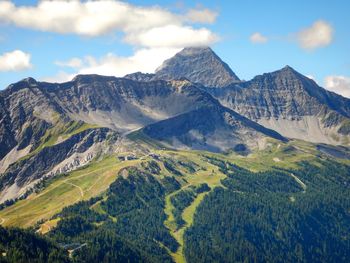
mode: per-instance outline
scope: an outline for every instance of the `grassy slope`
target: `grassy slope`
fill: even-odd
[[[47,220],[62,209],[64,207],[82,200],[87,200],[104,192],[112,182],[116,179],[118,171],[124,167],[137,164],[138,160],[122,162],[118,162],[115,157],[111,156],[99,162],[95,162],[85,167],[70,173],[68,176],[60,176],[52,180],[51,184],[39,193],[30,195],[27,199],[21,200],[12,206],[6,208],[0,212],[0,217],[5,220],[4,225],[9,226],[30,227],[40,220]]]
[[[46,221],[41,227],[41,232],[45,233],[57,224],[57,220],[48,220],[64,207],[81,200],[87,200],[94,196],[101,195],[116,178],[119,170],[127,166],[136,165],[143,161],[148,161],[149,157],[131,161],[119,162],[111,155],[101,161],[92,163],[83,168],[70,173],[66,177],[60,176],[54,179],[44,190],[37,194],[33,194],[26,199],[18,202],[14,205],[0,211],[0,222],[7,226],[15,226],[26,227],[33,226],[37,221],[42,220]],[[183,176],[176,178],[182,182],[182,187],[179,191],[187,187],[207,183],[213,189],[221,186],[221,179],[225,178],[224,174],[220,173],[217,167],[207,162],[206,157],[215,158],[230,162],[253,171],[264,171],[274,167],[291,168],[297,168],[300,161],[306,161],[317,163],[316,155],[319,154],[311,144],[300,141],[295,141],[285,144],[272,142],[264,151],[256,152],[245,157],[233,153],[224,155],[200,151],[183,151],[167,150],[157,145],[147,145],[157,154],[175,160],[185,160],[195,163],[199,167],[195,173],[191,173],[176,163],[176,169],[180,170]],[[174,192],[166,196],[165,212],[168,218],[164,223],[174,237],[181,245],[176,253],[170,253],[176,262],[186,262],[183,253],[184,244],[183,237],[187,228],[191,226],[196,209],[207,193],[198,194],[192,203],[182,212],[182,217],[186,223],[183,227],[179,228],[176,224],[173,213],[174,208],[169,198],[177,192]],[[159,162],[162,176],[170,175],[163,164]],[[93,209],[98,211],[102,208],[97,204]]]
[[[69,138],[74,135],[84,131],[88,129],[96,128],[100,127],[99,126],[78,121],[60,122],[58,121],[53,128],[47,130],[43,137],[40,140],[40,144],[31,152],[27,155],[21,158],[22,159],[26,159],[36,154],[46,147],[48,147],[54,145],[59,142],[61,142]]]

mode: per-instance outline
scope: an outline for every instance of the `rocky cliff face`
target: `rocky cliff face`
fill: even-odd
[[[203,150],[215,152],[219,152],[233,150],[249,152],[251,149],[264,148],[266,138],[273,138],[282,141],[286,141],[286,139],[276,132],[268,129],[218,104],[206,107],[202,107],[198,109],[149,125],[142,129],[142,132],[153,139],[164,142],[178,149],[190,149]]]
[[[230,84],[240,82],[239,79],[226,63],[221,60],[209,47],[196,47],[194,48],[185,48],[173,57],[167,60],[156,70],[155,74],[143,74],[139,72],[124,76],[127,78],[140,81],[146,81],[158,79],[167,80],[175,80],[185,78],[194,83],[200,84],[206,87],[217,88],[224,87]]]
[[[117,134],[106,128],[99,129],[89,129],[74,135],[66,140],[51,146],[46,147],[34,154],[30,154],[25,156],[21,159],[10,166],[0,178],[0,187],[1,191],[0,198],[0,203],[6,200],[16,198],[22,195],[36,183],[45,178],[51,177],[55,175],[71,171],[89,162],[98,155],[109,150],[103,142],[108,142],[110,146],[118,138]]]
[[[168,60],[153,74],[147,74],[137,73],[126,76],[134,80],[148,81],[152,79],[177,79],[186,78],[193,82],[201,83],[204,89],[218,99],[223,105],[268,128],[273,129],[285,136],[319,143],[350,145],[350,104],[349,100],[320,87],[312,80],[304,76],[288,66],[280,70],[258,76],[249,81],[241,82],[225,63],[220,60],[210,48],[186,48]]]
[[[200,90],[187,81],[168,81],[158,80],[147,82],[139,82],[121,78],[111,78],[99,76],[78,76],[71,82],[66,83],[50,89],[48,92],[49,96],[63,108],[66,115],[73,119],[99,125],[104,127],[108,127],[121,132],[128,132],[154,122],[168,118],[207,103],[213,99],[210,95]]]
[[[145,135],[175,148],[202,149],[213,151],[241,150],[247,153],[251,148],[261,148],[268,137],[285,142],[285,137],[296,138],[319,143],[350,145],[350,100],[319,87],[316,83],[287,66],[279,71],[264,74],[246,82],[241,82],[228,66],[209,48],[186,48],[167,61],[153,74],[134,73],[122,78],[108,77],[96,75],[79,75],[71,81],[60,84],[37,82],[32,77],[11,85],[0,94],[0,201],[20,196],[31,186],[45,177],[68,171],[87,163],[103,152],[112,151],[115,144],[114,138],[119,138],[140,129],[139,135]]]
[[[249,81],[235,85],[231,85],[220,90],[214,89],[207,90],[224,105],[236,111],[250,119],[256,121],[266,127],[277,131],[286,137],[302,139],[313,142],[319,142],[335,144],[349,144],[349,133],[343,132],[346,128],[349,122],[350,112],[350,100],[328,91],[320,87],[312,80],[300,74],[287,65],[286,67],[278,71],[261,75]]]
[[[248,120],[225,108],[208,93],[187,80],[160,80],[136,81],[124,78],[107,77],[95,75],[78,75],[72,81],[60,84],[53,84],[27,79],[12,85],[4,91],[0,92],[0,110],[2,114],[0,125],[0,142],[1,147],[0,165],[1,181],[0,188],[1,192],[0,201],[19,196],[42,178],[69,171],[86,163],[102,152],[100,144],[105,142],[112,150],[114,142],[107,139],[107,135],[122,136],[140,128],[147,127],[146,132],[157,139],[168,139],[167,129],[172,130],[171,138],[179,139],[171,144],[176,146],[179,140],[184,147],[200,148],[218,151],[225,150],[245,142],[249,133],[250,142],[245,144],[247,148],[258,147],[257,139],[271,137],[283,140],[281,136],[256,124],[252,125]],[[197,132],[201,139],[196,138]],[[163,129],[165,123],[167,130]],[[232,124],[238,122],[238,126]]]

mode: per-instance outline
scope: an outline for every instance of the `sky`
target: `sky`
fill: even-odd
[[[282,1],[272,0],[188,1],[166,0],[160,1],[142,0],[119,1],[111,0],[72,0],[38,1],[0,0],[0,89],[29,76],[41,81],[62,82],[70,80],[77,74],[90,74],[113,75],[119,77],[138,71],[151,73],[166,59],[187,46],[210,46],[232,69],[241,79],[248,80],[257,75],[281,69],[286,65],[315,80],[320,86],[350,98],[350,1],[344,0],[307,0]]]

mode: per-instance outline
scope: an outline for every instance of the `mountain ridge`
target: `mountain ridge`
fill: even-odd
[[[38,82],[32,78],[28,78],[9,86],[6,90],[0,93],[0,111],[4,112],[3,119],[0,123],[0,137],[2,174],[1,178],[2,202],[8,198],[17,198],[42,177],[47,176],[53,176],[59,171],[66,171],[68,166],[75,169],[103,153],[102,144],[107,144],[107,152],[119,146],[106,135],[100,140],[94,141],[87,147],[79,148],[79,145],[86,145],[86,141],[91,140],[86,131],[91,131],[98,134],[101,128],[107,129],[104,133],[112,134],[122,137],[134,131],[162,121],[169,120],[167,123],[171,124],[173,118],[184,118],[182,122],[194,124],[192,120],[184,116],[195,116],[199,121],[200,125],[191,125],[184,135],[179,133],[180,127],[173,126],[174,138],[187,137],[180,145],[173,143],[171,147],[190,148],[200,144],[201,149],[220,151],[226,151],[240,144],[249,150],[259,147],[258,140],[268,137],[284,140],[281,136],[270,130],[254,125],[230,110],[226,109],[213,97],[198,86],[183,78],[179,80],[156,80],[141,82],[128,79],[93,74],[89,75],[79,75],[69,82],[61,83]],[[58,156],[47,156],[46,163],[37,160],[42,160],[42,153],[56,147]],[[215,117],[212,123],[205,121],[208,116],[204,114],[198,114],[190,115],[201,109],[210,109],[209,114]],[[39,167],[35,173],[31,174],[34,163]],[[73,144],[67,144],[72,138],[76,138]],[[197,134],[201,137],[200,141],[192,134]],[[215,143],[219,139],[225,143]],[[232,125],[237,121],[240,125]]]

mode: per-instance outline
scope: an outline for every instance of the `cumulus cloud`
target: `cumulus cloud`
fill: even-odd
[[[143,48],[136,51],[133,55],[128,57],[115,55],[117,54],[110,53],[102,57],[97,59],[91,56],[87,56],[78,60],[81,60],[81,65],[77,68],[71,64],[71,67],[76,70],[76,74],[95,74],[108,75],[120,77],[133,72],[140,71],[146,73],[151,73],[165,60],[171,57],[181,49],[176,48]],[[53,82],[64,82],[72,79],[75,74],[72,74],[61,71],[56,75],[43,78],[43,80]],[[67,66],[71,63],[62,63],[63,65]]]
[[[311,26],[302,30],[298,33],[297,34],[297,40],[300,46],[305,49],[309,49],[310,50],[329,45],[332,42],[333,38],[333,33],[334,31],[331,25],[325,21],[321,20],[314,22]]]
[[[61,83],[69,81],[73,79],[76,74],[71,74],[63,71],[59,71],[58,73],[52,76],[48,76],[40,78],[41,81],[44,81],[54,83]]]
[[[137,32],[127,35],[124,40],[128,43],[135,45],[141,46],[156,47],[174,47],[197,46],[206,46],[211,44],[217,41],[218,37],[206,28],[194,29],[190,27],[185,26],[169,25],[165,25],[167,26],[153,28],[149,30],[142,32]]]
[[[67,61],[56,61],[55,64],[60,67],[68,67],[74,70],[68,70],[84,74],[93,73],[107,75],[121,76],[135,71],[152,72],[166,59],[172,56],[181,48],[191,46],[207,46],[219,40],[218,36],[210,30],[200,25],[215,22],[218,13],[206,8],[200,7],[180,13],[175,13],[159,6],[139,6],[116,0],[62,0],[40,1],[34,6],[16,5],[11,1],[0,0],[0,22],[11,24],[19,27],[46,32],[53,32],[61,34],[72,34],[90,37],[96,37],[107,34],[122,33],[122,40],[135,48],[134,54],[128,57],[119,56],[113,53],[109,53],[99,58],[88,56],[81,58],[73,58]],[[55,81],[62,81],[72,77],[65,69],[54,76],[45,78],[45,80]]]
[[[253,43],[257,43],[261,44],[262,43],[266,43],[268,40],[268,38],[260,33],[258,32],[254,33],[250,36],[250,41]]]
[[[24,52],[20,50],[13,50],[15,51],[5,53],[1,55],[0,56],[0,71],[19,71],[27,69],[30,69],[32,66],[30,62],[30,54]]]
[[[164,41],[173,47],[189,45],[210,45],[217,37],[210,30],[203,28],[197,29],[185,24],[192,23],[213,23],[217,17],[217,13],[208,9],[191,9],[184,15],[176,14],[169,11],[158,6],[145,7],[141,7],[115,0],[93,0],[89,1],[67,0],[40,1],[36,6],[17,6],[10,1],[0,1],[0,21],[13,24],[17,26],[31,29],[68,34],[75,34],[92,37],[99,36],[107,33],[116,32],[123,32],[125,35],[125,40],[129,43],[146,46],[166,46],[159,43]],[[158,33],[163,34],[155,36],[161,40],[159,41],[149,39]],[[176,41],[176,36],[180,41]]]
[[[350,77],[342,76],[327,76],[324,81],[325,87],[327,89],[334,92],[346,97],[350,98]]]
[[[116,30],[124,31],[145,29],[169,23],[180,23],[179,17],[165,10],[158,7],[151,7],[147,8],[134,6],[125,2],[109,0],[79,1],[72,0],[68,1],[52,0],[54,1],[41,1],[35,6],[17,6],[9,1],[0,1],[0,19],[5,22],[11,23],[21,27],[60,33],[73,33],[81,35],[95,36],[107,33]]]
[[[79,71],[79,73],[84,74],[89,74],[93,73],[100,74],[118,76],[123,76],[129,73],[139,71],[143,72],[148,73],[154,72],[155,70],[164,60],[169,58],[179,51],[179,49],[173,48],[153,48],[148,49],[141,49],[136,51],[132,56],[128,57],[121,57],[114,54],[110,53],[100,59],[96,59],[92,57],[85,57],[85,64]]]

